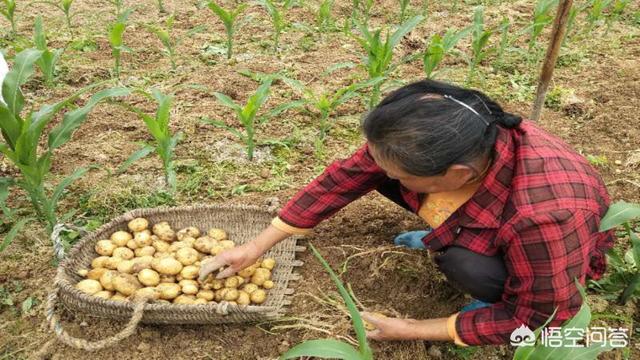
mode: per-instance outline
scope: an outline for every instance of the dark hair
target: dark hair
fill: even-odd
[[[388,95],[371,111],[362,120],[362,129],[369,143],[373,145],[383,159],[395,162],[407,173],[418,176],[432,176],[444,173],[448,167],[454,164],[467,164],[481,157],[491,155],[498,132],[497,125],[506,128],[516,128],[521,122],[523,118],[506,112],[495,102],[479,91],[467,89],[433,80],[423,80],[405,86]],[[462,103],[468,105],[471,109],[467,108]]]

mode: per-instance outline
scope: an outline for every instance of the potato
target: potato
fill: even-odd
[[[148,220],[147,220],[143,218],[136,218],[130,221],[129,220],[128,226],[129,230],[133,232],[139,232],[143,231],[147,229],[149,224]]]
[[[223,299],[226,301],[234,301],[238,298],[239,294],[238,290],[234,289],[228,289],[223,296]]]
[[[115,293],[117,294],[112,295],[110,299],[110,300],[119,301],[126,301],[128,300],[127,297],[119,293]]]
[[[240,284],[238,277],[234,276],[232,277],[226,278],[224,282],[224,286],[227,288],[237,288]]]
[[[166,275],[160,274],[160,282],[163,283],[175,283],[176,281],[176,277],[172,275]]]
[[[159,239],[165,241],[169,242],[173,242],[175,239],[175,233],[174,231],[166,221],[155,224],[152,229],[153,233],[158,236]]]
[[[214,292],[214,298],[216,302],[219,302],[223,300],[224,296],[228,290],[227,288],[221,288],[223,289],[219,289]]]
[[[118,272],[113,270],[108,270],[103,273],[99,280],[101,285],[102,285],[103,289],[108,290],[114,290],[113,282],[113,278],[118,275]]]
[[[148,298],[149,299],[154,300],[158,300],[160,297],[160,291],[154,287],[145,287],[135,291],[131,297],[134,300],[139,300]]]
[[[259,304],[263,304],[266,299],[266,294],[264,290],[260,289],[259,289],[257,290],[256,290],[250,294],[250,299],[252,303]]]
[[[254,265],[252,265],[240,271],[239,270],[238,275],[244,278],[251,277],[255,271],[258,266]]]
[[[160,240],[156,240],[152,242],[152,246],[156,249],[157,252],[161,252],[165,253],[168,252],[171,245],[170,243]]]
[[[165,257],[161,258],[156,258],[152,261],[151,265],[153,269],[157,271],[161,274],[168,275],[176,275],[180,273],[183,267],[183,265],[177,260],[171,257]]]
[[[224,286],[224,281],[221,279],[215,279],[211,281],[212,288],[216,290],[222,289]]]
[[[125,246],[129,240],[133,238],[131,234],[125,231],[117,231],[112,234],[110,238],[111,240],[116,246],[121,247]]]
[[[133,294],[134,292],[142,287],[137,278],[130,274],[121,274],[123,273],[117,275],[112,279],[112,283],[115,290],[121,293],[126,296]]]
[[[116,268],[118,272],[124,273],[128,273],[129,274],[134,272],[133,270],[135,262],[134,260],[122,260],[117,266]]]
[[[200,230],[196,227],[190,226],[192,227],[187,227],[180,230],[176,233],[176,236],[178,240],[182,241],[184,237],[189,237],[196,238],[200,236]]]
[[[134,256],[134,252],[130,249],[126,247],[119,247],[113,250],[112,258],[113,257],[115,257],[120,258],[125,260],[129,260],[133,258]]]
[[[236,300],[237,304],[240,305],[249,305],[251,301],[250,299],[250,295],[247,293],[243,291],[239,291],[238,293],[238,297]]]
[[[99,268],[104,268],[105,263],[109,258],[109,256],[101,256],[94,258],[91,263],[91,267],[94,269]]]
[[[115,270],[121,261],[123,261],[123,259],[119,257],[109,257],[105,262],[104,267],[111,270]]]
[[[374,325],[364,320],[363,321],[364,325],[366,329],[366,330],[371,331],[375,330],[376,328]],[[386,315],[383,314],[378,312],[372,312],[370,313],[373,317],[380,318],[386,318]]]
[[[219,245],[223,247],[222,248],[226,250],[227,249],[231,249],[235,247],[235,243],[233,241],[229,240],[221,240],[223,241],[219,241]]]
[[[196,294],[196,298],[201,299],[203,299],[207,301],[212,301],[214,298],[214,292],[210,290],[201,290]]]
[[[126,247],[132,250],[134,250],[138,248],[138,246],[135,240],[134,239],[127,241]]]
[[[198,298],[194,300],[193,303],[195,305],[207,304],[208,301],[206,299]]]
[[[151,256],[155,254],[156,250],[153,246],[143,246],[145,247],[138,248],[134,250],[134,253],[136,257],[149,256]]]
[[[160,275],[155,271],[151,269],[143,269],[138,273],[137,278],[140,282],[141,283],[146,286],[155,286],[159,284],[160,282]]]
[[[187,236],[186,236],[180,241],[187,244],[192,248],[196,240],[195,238]]]
[[[103,290],[101,285],[99,281],[95,280],[87,279],[81,281],[76,284],[76,288],[85,293],[91,295],[95,294],[98,292]]]
[[[151,256],[146,256],[139,257],[132,260],[133,264],[132,273],[137,273],[144,269],[148,269],[151,268],[151,262],[155,259]],[[127,271],[122,271],[125,272]]]
[[[195,298],[191,297],[193,296],[184,295],[180,295],[174,299],[173,302],[175,304],[191,305],[194,304]]]
[[[197,249],[196,250],[205,254],[210,254],[212,248],[214,244],[213,240],[207,236],[205,236],[197,238],[193,244],[193,248]]]
[[[270,278],[271,274],[269,270],[262,268],[258,268],[254,273],[251,278],[251,282],[259,286],[263,285],[265,281],[270,280]]]
[[[182,283],[182,281],[181,282],[181,291],[185,294],[189,295],[193,295],[197,294],[199,290],[197,285],[195,282],[191,283]],[[191,281],[189,280],[182,280],[184,281]]]
[[[268,280],[264,282],[262,286],[266,289],[270,289],[274,287],[274,282],[272,280]]]
[[[151,233],[148,229],[143,231],[134,233],[134,237],[133,239],[136,243],[138,247],[150,246],[153,242],[151,235]]]
[[[208,231],[207,235],[213,239],[218,241],[227,239],[227,234],[224,230],[217,228],[213,228],[208,230]]]
[[[276,261],[272,258],[265,258],[261,263],[260,267],[270,270],[272,270],[274,267],[276,263]]]
[[[197,261],[198,259],[198,253],[195,249],[191,248],[180,248],[176,253],[176,259],[183,265],[191,265]]]
[[[180,273],[180,277],[181,275],[183,279],[194,279],[198,277],[200,268],[199,266],[189,265],[184,267]]]
[[[153,256],[155,258],[162,258],[169,257],[173,257],[175,256],[171,253],[165,252],[160,252],[156,251]]]
[[[176,241],[171,244],[167,252],[175,252],[183,248],[191,248],[191,246],[189,243],[182,241]]]
[[[105,290],[103,290],[98,292],[94,294],[93,295],[93,296],[98,297],[104,299],[110,299],[112,295],[112,292]]]
[[[87,274],[87,279],[96,280],[98,280],[99,282],[100,277],[109,269],[103,268],[97,268],[90,270]]]
[[[89,271],[86,269],[80,269],[76,272],[79,276],[83,277],[87,277],[87,275]]]
[[[222,251],[226,250],[220,245],[213,245],[210,251],[211,255],[215,255],[213,256],[220,254]]]
[[[256,290],[258,290],[258,286],[257,285],[252,283],[248,283],[248,284],[243,285],[241,289],[245,292],[249,294],[250,294]]]
[[[102,256],[111,256],[114,250],[117,246],[112,242],[109,240],[100,240],[98,241],[97,241],[94,248],[96,252],[97,253]]]

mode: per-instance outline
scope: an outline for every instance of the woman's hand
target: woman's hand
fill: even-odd
[[[364,312],[360,314],[363,318],[377,329],[371,331],[367,331],[367,337],[371,339],[383,341],[388,340],[427,340],[431,341],[442,340],[451,340],[447,331],[447,318],[443,318],[424,320],[406,319],[386,317],[380,317],[369,313]]]
[[[214,257],[204,261],[201,265],[199,276],[199,281],[204,281],[208,275],[224,266],[229,266],[216,276],[217,279],[226,278],[249,266],[254,264],[263,254],[255,243],[254,240],[228,250],[226,250]]]

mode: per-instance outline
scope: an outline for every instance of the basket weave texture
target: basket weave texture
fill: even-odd
[[[59,266],[55,280],[55,285],[59,300],[68,310],[85,312],[95,316],[114,319],[131,319],[135,304],[131,302],[108,300],[88,295],[76,289],[74,285],[82,279],[76,272],[81,269],[90,269],[90,263],[97,255],[94,249],[95,243],[99,240],[107,238],[114,232],[120,230],[127,230],[127,223],[137,217],[144,217],[152,224],[165,220],[176,230],[189,226],[197,226],[202,232],[214,227],[224,229],[237,245],[250,241],[269,225],[275,213],[255,206],[200,205],[196,206],[169,208],[135,209],[122,215],[82,238],[71,250]],[[301,266],[302,262],[294,259],[296,252],[305,250],[295,245],[299,237],[293,236],[271,248],[265,256],[274,258],[277,264],[272,273],[274,287],[268,291],[267,300],[261,305],[238,306],[224,302],[195,305],[181,305],[161,303],[149,303],[144,306],[144,312],[141,322],[159,324],[211,324],[257,322],[274,319],[283,315],[293,293],[290,282],[299,278],[294,272],[294,267]]]

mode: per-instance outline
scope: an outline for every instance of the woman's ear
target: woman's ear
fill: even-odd
[[[462,164],[453,164],[447,169],[446,176],[450,176],[456,179],[458,179],[463,183],[467,183],[472,181],[479,175],[475,169],[470,166]]]

